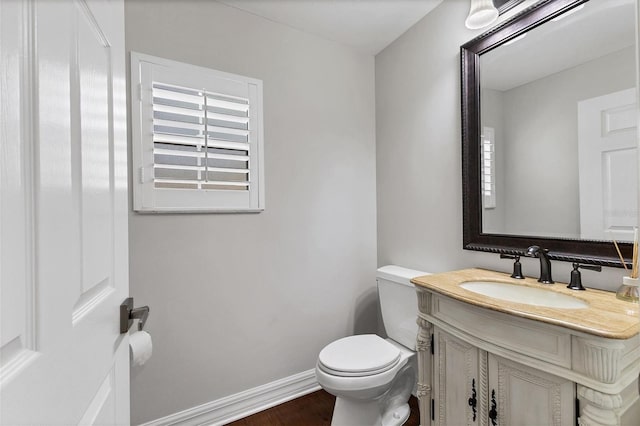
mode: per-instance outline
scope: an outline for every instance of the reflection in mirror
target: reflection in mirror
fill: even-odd
[[[508,42],[480,55],[482,233],[576,239],[632,241],[638,215],[638,166],[636,128],[635,59],[635,0],[590,0]]]

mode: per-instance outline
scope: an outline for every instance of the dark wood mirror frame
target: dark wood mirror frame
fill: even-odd
[[[546,0],[531,6],[504,23],[461,46],[462,146],[463,220],[463,249],[499,253],[518,254],[523,255],[528,246],[537,245],[550,250],[549,257],[555,260],[586,263],[614,267],[623,267],[611,241],[597,241],[573,239],[553,238],[541,236],[524,236],[497,234],[487,234],[482,232],[482,202],[480,186],[480,130],[481,126],[480,111],[480,55],[487,52],[540,25],[576,6],[589,0]],[[626,262],[630,264],[632,253],[632,243],[618,243]]]

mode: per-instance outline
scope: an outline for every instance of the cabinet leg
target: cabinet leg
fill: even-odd
[[[577,389],[580,402],[580,413],[575,414],[578,415],[578,424],[581,426],[623,426],[621,419],[624,411],[623,406],[627,405],[624,400],[625,398],[625,392],[618,394],[607,394],[579,385]]]
[[[431,346],[432,324],[421,318],[417,318],[418,332],[416,346],[418,361],[418,371],[417,396],[419,401],[420,423],[423,426],[427,426],[431,424],[431,408],[432,391],[431,387],[432,379],[432,363]]]

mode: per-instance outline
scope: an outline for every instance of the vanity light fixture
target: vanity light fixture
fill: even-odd
[[[493,3],[493,0],[470,0],[470,11],[468,16],[465,21],[465,26],[470,29],[479,29],[487,26],[493,23],[498,17],[499,13]]]
[[[556,22],[561,20],[579,11],[584,8],[585,4],[582,4],[552,19],[551,20],[551,21]]]

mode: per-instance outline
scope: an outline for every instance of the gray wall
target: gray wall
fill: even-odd
[[[505,149],[504,179],[506,183],[504,197],[500,202],[505,204],[505,225],[503,230],[512,234],[541,234],[580,238],[580,217],[578,157],[578,102],[591,98],[634,87],[635,83],[635,62],[634,47],[629,47],[573,68],[563,71],[504,92],[503,96],[504,128]]]
[[[480,33],[465,29],[464,23],[468,10],[468,1],[446,0],[444,2],[383,51],[376,56],[376,93],[378,244],[378,265],[393,263],[431,272],[439,272],[475,266],[510,272],[512,262],[499,260],[497,255],[462,250],[461,138],[460,129],[460,45]],[[623,271],[615,268],[606,268],[601,274],[586,272],[582,276],[586,286],[615,290],[621,282]],[[560,281],[568,281],[571,264],[564,262],[553,262],[554,278]],[[522,259],[525,275],[535,276],[539,273],[537,259]]]
[[[259,214],[146,215],[130,214],[130,259],[131,293],[139,304],[150,304],[151,314],[147,327],[154,340],[154,355],[146,365],[132,370],[132,424],[150,420],[314,368],[319,350],[332,340],[350,334],[377,330],[377,305],[375,281],[376,253],[374,64],[373,57],[211,1],[126,1],[126,49],[262,79],[264,84],[266,211]]]

